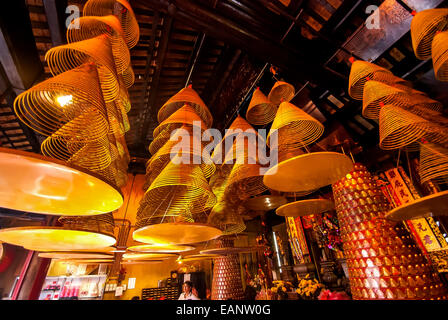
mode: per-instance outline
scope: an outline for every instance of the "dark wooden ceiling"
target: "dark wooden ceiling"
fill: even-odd
[[[152,139],[152,131],[157,125],[157,111],[168,98],[190,83],[212,111],[215,127],[221,130],[228,126],[238,113],[244,115],[253,90],[257,85],[267,94],[276,79],[283,79],[293,84],[298,93],[293,102],[323,122],[327,129],[323,141],[335,132],[346,131],[357,143],[375,145],[378,139],[377,123],[360,116],[360,103],[349,98],[346,92],[349,70],[349,56],[373,61],[390,69],[398,76],[414,81],[417,87],[426,91],[434,98],[447,103],[446,86],[433,80],[431,62],[422,62],[416,59],[411,48],[409,31],[410,11],[446,5],[445,1],[343,0],[130,0],[140,27],[140,42],[131,50],[132,64],[136,77],[135,85],[130,89],[132,108],[129,114],[131,129],[125,137],[132,157],[145,158],[150,156],[147,148]],[[12,111],[12,102],[17,94],[51,75],[43,59],[48,48],[65,43],[65,19],[69,16],[65,11],[68,5],[77,5],[81,11],[85,0],[16,0],[0,13],[0,26],[2,33],[0,52],[2,67],[0,71],[0,140],[3,146],[39,152],[39,145],[43,138],[20,123]],[[366,29],[364,23],[371,12],[365,12],[369,5],[379,5],[386,22],[380,31]],[[275,78],[270,71],[272,65],[277,71]]]

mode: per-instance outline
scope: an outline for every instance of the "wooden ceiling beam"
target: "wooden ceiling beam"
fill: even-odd
[[[215,38],[242,49],[246,51],[251,55],[257,58],[275,65],[299,78],[309,80],[314,83],[331,88],[336,87],[341,79],[337,76],[321,66],[306,50],[300,51],[294,50],[281,44],[279,40],[273,40],[250,31],[243,27],[245,21],[241,21],[240,24],[228,18],[223,16],[218,12],[209,10],[190,0],[175,0],[171,2],[164,0],[134,0],[134,2],[142,6],[158,8],[165,11],[178,20],[183,22]],[[268,24],[265,28],[269,28]]]
[[[168,44],[173,24],[173,20],[171,16],[165,15],[163,18],[163,26],[161,38],[158,50],[155,73],[152,77],[151,88],[149,95],[148,105],[146,106],[145,111],[142,116],[142,126],[140,132],[141,141],[145,146],[147,143],[147,136],[149,124],[153,120],[152,115],[157,114],[155,108],[155,103],[158,93],[158,89],[160,78],[161,71],[163,67],[164,61],[168,50]]]

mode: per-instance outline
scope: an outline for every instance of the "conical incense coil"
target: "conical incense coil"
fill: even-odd
[[[390,205],[380,189],[365,167],[355,163],[354,170],[344,178],[333,184],[333,192],[343,244],[344,254],[347,262],[351,291],[354,299],[359,300],[436,299],[446,299],[446,291],[437,275],[433,273],[432,269],[404,227],[395,224],[385,219],[385,214],[390,210]]]
[[[430,122],[412,113],[393,105],[387,105],[381,108],[379,120],[380,140],[380,147],[385,150],[390,150],[404,147],[424,137],[429,141],[436,142],[446,142],[448,138],[446,132],[446,128]]]
[[[158,136],[161,132],[166,130],[171,132],[175,129],[182,127],[184,125],[196,126],[201,128],[200,131],[205,130],[209,127],[205,127],[202,120],[193,108],[188,105],[184,105],[183,107],[179,109],[174,112],[158,126],[154,129],[153,133],[153,137]]]
[[[127,114],[129,112],[131,108],[131,104],[129,94],[127,89],[122,75],[118,75],[118,79],[120,87],[119,91],[120,90],[118,98],[116,102],[120,104],[124,109]]]
[[[132,86],[134,84],[135,80],[135,74],[132,68],[132,67],[131,63],[122,74],[121,74],[123,78],[123,82],[126,88],[128,88]]]
[[[226,130],[223,138],[215,147],[213,151],[212,158],[216,163],[223,163],[236,159],[236,154],[232,154],[231,152],[237,152],[235,141],[244,141],[244,145],[237,145],[244,150],[247,144],[244,140],[248,140],[248,143],[254,147],[256,147],[256,145],[262,137],[258,135],[257,131],[243,118],[239,114]],[[227,148],[230,144],[232,148]],[[226,157],[230,156],[230,158]]]
[[[224,158],[222,162],[224,165],[239,164],[252,164],[259,163],[260,161],[267,162],[262,152],[260,152],[259,148],[265,148],[265,140],[258,140],[258,135],[248,134],[238,134],[234,139],[232,146],[226,153]],[[214,153],[215,159],[220,159],[216,156],[219,154],[217,149],[215,147]],[[225,143],[230,143],[231,141],[230,139]]]
[[[354,99],[359,100],[363,100],[363,92],[365,83],[370,80],[374,80],[382,82],[381,80],[386,78],[388,76],[393,77],[392,72],[384,68],[372,63],[365,61],[357,60],[352,63],[349,79],[348,91],[350,96]]]
[[[368,81],[365,86],[364,93],[362,115],[367,118],[372,119],[378,119],[381,107],[384,105],[389,104],[401,107],[406,109],[411,106],[416,105],[432,110],[438,111],[442,110],[442,106],[439,102],[418,94],[411,94],[408,92],[402,90],[377,81]]]
[[[211,297],[212,300],[244,300],[244,294],[242,284],[239,256],[238,254],[230,254],[225,256],[214,258],[213,279]],[[218,247],[225,248],[230,248],[234,247],[233,243],[233,239],[229,239],[226,237],[218,239]]]
[[[267,138],[267,145],[276,148],[270,145],[271,137],[275,131],[278,135],[278,144],[286,145],[293,148],[300,148],[308,145],[318,140],[323,133],[324,127],[320,122],[299,108],[288,102],[282,102],[280,105],[270,131]]]
[[[274,104],[270,102],[266,96],[257,88],[254,91],[246,113],[246,118],[248,122],[254,125],[266,125],[274,120],[277,108]]]
[[[246,229],[246,226],[242,217],[236,207],[231,205],[224,200],[218,202],[212,209],[208,217],[207,223],[218,228],[223,231],[223,235],[229,235],[236,234],[240,233]]]
[[[422,184],[432,180],[444,183],[448,182],[448,149],[442,147],[432,143],[420,143],[420,154],[419,171],[420,181]]]
[[[79,230],[92,232],[114,236],[114,230],[115,226],[112,212],[111,213],[92,216],[62,216],[57,220],[62,224],[63,228],[73,230]]]
[[[121,27],[120,22],[116,16],[111,15],[109,16],[87,16],[78,18],[73,20],[67,29],[67,42],[72,43],[97,37],[98,36],[103,35],[107,36],[110,42],[117,72],[122,75],[131,63],[129,49],[126,44],[123,37],[123,31]]]
[[[267,190],[267,188],[263,183],[263,174],[261,171],[261,166],[257,164],[235,164],[232,169],[227,182],[226,192],[229,196],[234,197],[241,200],[245,200],[252,196],[260,194]]]
[[[149,152],[153,155],[170,139],[171,133],[169,130],[163,130],[165,131],[161,131],[158,136],[154,137],[153,141],[150,144],[148,148]]]
[[[446,31],[440,33],[435,36],[432,45],[432,54],[434,70],[436,79],[443,81],[448,81],[448,48],[447,44],[448,38],[448,32]]]
[[[115,15],[120,21],[126,43],[129,49],[133,48],[138,42],[140,34],[139,30],[139,26],[133,11],[129,3],[125,0],[89,0],[84,6],[83,12],[83,16],[104,16]]]
[[[122,115],[120,110],[118,110],[117,106],[114,101],[113,103],[108,103],[106,104],[106,108],[108,112],[109,132],[108,134],[111,135],[123,136],[125,133],[125,126],[124,122],[122,118]]]
[[[417,58],[421,60],[426,60],[431,58],[431,51],[433,39],[437,32],[447,30],[448,26],[448,9],[444,8],[440,8],[436,9],[429,9],[418,12],[413,18],[411,22],[411,35],[414,52]]]
[[[51,48],[46,54],[45,58],[52,74],[57,75],[72,69],[76,68],[81,65],[88,62],[94,62],[98,69],[98,75],[105,102],[111,102],[118,98],[119,90],[119,85],[110,43],[106,35],[101,35],[97,37],[81,41]]]
[[[150,225],[156,225],[166,223],[194,223],[195,221],[191,212],[186,207],[182,211],[176,210],[178,209],[171,210],[171,208],[167,207],[167,210],[162,214],[153,213],[153,207],[149,205],[145,204],[141,204],[137,212],[136,218],[136,222],[135,227],[136,231]]]
[[[189,133],[191,132],[183,127],[182,128],[176,129],[171,136],[169,141],[166,142],[162,148],[158,150],[156,154],[150,159],[148,165],[151,170],[160,172],[171,159],[176,156],[180,157],[184,163],[198,164],[201,168],[206,178],[209,178],[215,171],[215,166],[211,159],[209,152],[204,150],[203,142],[199,138]]]
[[[295,94],[295,90],[293,86],[291,84],[281,81],[277,81],[271,89],[271,90],[268,96],[268,100],[272,102],[272,103],[276,105],[280,105],[282,101],[288,102],[293,98]]]
[[[152,215],[164,215],[167,210],[174,212],[183,212],[187,210],[193,213],[205,211],[213,207],[216,202],[216,198],[210,188],[199,165],[189,164],[175,164],[180,160],[176,157],[170,161],[154,181],[146,192],[142,200],[141,204],[154,208]]]
[[[41,146],[42,153],[47,156],[74,164],[86,169],[94,171],[103,169],[110,165],[112,157],[108,139],[106,137],[95,141],[85,143],[73,142],[61,139],[55,139],[51,136],[44,140]],[[114,156],[116,159],[116,154]]]
[[[89,64],[66,72],[42,82],[22,93],[14,100],[14,108],[15,112],[21,121],[34,130],[44,135],[48,136],[59,130],[59,135],[69,135],[72,129],[71,124],[76,130],[80,130],[78,124],[91,125],[96,128],[87,136],[75,137],[80,141],[89,141],[98,139],[106,135],[108,130],[106,111],[98,80],[97,71],[94,66]]]
[[[203,101],[193,88],[189,86],[181,90],[169,99],[160,109],[158,113],[158,120],[160,124],[165,120],[177,110],[184,106],[186,104],[192,107],[204,122],[207,128],[211,127],[213,120],[212,116],[209,110]]]
[[[96,141],[103,138],[107,135],[108,127],[109,125],[105,118],[94,109],[81,114],[72,120],[66,123],[60,128],[52,133],[51,136],[54,139],[60,139],[65,141],[69,141],[82,143],[86,143]]]

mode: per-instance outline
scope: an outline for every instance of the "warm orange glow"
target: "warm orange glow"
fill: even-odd
[[[71,95],[65,95],[57,97],[57,101],[61,107],[65,107],[67,105],[72,102],[73,96]]]
[[[173,258],[177,258],[178,256],[177,254],[163,253],[127,253],[123,255],[123,259],[126,260],[153,260],[151,259],[161,260]]]
[[[0,230],[0,241],[15,245],[34,248],[37,247],[44,247],[50,250],[71,250],[86,249],[105,248],[103,247],[114,245],[116,241],[114,237],[103,234],[91,232],[74,230],[70,230],[58,227],[19,227],[17,228],[8,228]]]
[[[197,223],[165,223],[161,224],[150,225],[134,231],[133,236],[134,240],[145,243],[158,244],[184,244],[201,242],[211,240],[221,236],[222,231],[211,226]]]
[[[192,246],[180,245],[172,245],[150,244],[145,244],[143,245],[138,245],[129,247],[128,250],[138,252],[155,253],[159,252],[168,253],[177,253],[189,251],[196,249]]]
[[[320,188],[333,183],[342,178],[353,169],[353,163],[351,159],[342,153],[330,152],[317,152],[300,155],[284,161],[268,170],[264,176],[263,182],[268,188],[279,191],[286,192],[297,192],[310,190]]]
[[[286,204],[280,207],[276,210],[276,214],[280,216],[285,216],[294,217],[310,215],[323,213],[334,209],[334,205],[333,201],[328,200],[324,199],[308,199],[294,202]]]
[[[29,212],[56,215],[96,215],[113,211],[121,207],[123,200],[121,193],[109,184],[83,171],[64,165],[58,161],[31,153],[2,148],[0,148],[0,207]]]
[[[112,259],[113,257],[114,256],[107,254],[101,253],[73,252],[44,252],[37,255],[41,258],[60,259]]]

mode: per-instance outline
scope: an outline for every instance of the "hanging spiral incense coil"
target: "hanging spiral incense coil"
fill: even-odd
[[[320,122],[299,108],[288,102],[282,102],[280,105],[270,131],[267,138],[267,145],[276,148],[270,145],[271,135],[276,131],[278,135],[278,143],[291,148],[299,148],[304,147],[318,140],[323,133],[324,127]]]
[[[438,31],[444,31],[448,29],[448,9],[444,8],[439,8],[435,9],[429,9],[418,12],[413,18],[411,22],[411,35],[414,52],[417,58],[421,60],[426,60],[431,58],[431,51],[433,39]]]
[[[173,161],[169,162],[153,182],[146,192],[140,204],[151,208],[151,214],[154,216],[164,216],[168,211],[172,214],[179,214],[188,211],[192,213],[196,213],[205,211],[211,208],[216,202],[216,198],[209,186],[200,167],[193,164],[176,164],[179,160],[176,156]]]
[[[87,126],[91,126],[92,131],[86,136],[76,136],[77,141],[92,141],[107,135],[108,127],[106,116],[106,111],[99,84],[96,68],[92,65],[83,65],[81,67],[71,70],[42,82],[22,93],[14,100],[14,108],[15,112],[21,121],[34,130],[46,136],[52,135],[56,130],[60,136],[70,135],[70,130],[79,130],[79,125]]]
[[[111,15],[109,16],[87,16],[78,18],[73,20],[67,29],[67,42],[72,43],[89,39],[104,35],[109,39],[111,46],[116,68],[118,73],[121,74],[125,72],[131,62],[129,49],[123,38],[123,31],[121,27],[120,22],[116,16]]]
[[[243,151],[250,144],[253,148],[255,143],[258,146],[258,143],[262,140],[264,144],[263,138],[256,131],[245,119],[238,115],[229,127],[229,128],[225,130],[225,134],[222,140],[216,145],[212,155],[212,159],[217,163],[225,163],[237,159],[237,154],[238,150],[237,147],[241,147],[241,145],[236,145],[235,142],[240,142],[244,141]],[[228,145],[233,146],[227,150],[226,149]],[[255,157],[251,157],[252,159]]]
[[[185,163],[199,164],[206,178],[209,178],[215,171],[215,166],[210,157],[209,152],[205,151],[203,142],[200,139],[200,137],[196,137],[189,132],[186,127],[182,127],[175,130],[168,141],[157,152],[149,161],[148,166],[151,171],[156,171],[160,172],[171,159],[177,156]]]
[[[387,77],[385,76],[393,77],[392,72],[384,68],[372,63],[365,61],[359,60],[355,60],[352,64],[349,77],[349,82],[348,91],[350,96],[354,99],[359,100],[363,100],[363,92],[365,83],[370,80],[383,81],[379,80]]]
[[[282,101],[288,102],[293,98],[295,94],[295,90],[293,86],[291,84],[281,81],[277,81],[271,89],[267,99],[275,105],[280,105]]]
[[[246,113],[246,118],[248,122],[254,125],[266,125],[274,120],[277,108],[274,104],[270,102],[266,96],[257,88],[254,91]]]
[[[170,132],[185,125],[196,126],[200,127],[201,132],[209,127],[205,127],[202,120],[193,108],[188,105],[184,105],[184,106],[174,112],[166,119],[160,123],[160,125],[155,128],[153,132],[153,136],[156,137],[163,131],[166,130]]]
[[[115,15],[120,21],[126,43],[129,49],[133,48],[138,42],[140,36],[138,23],[131,7],[126,0],[89,0],[84,6],[83,12],[83,16],[104,16]]]
[[[181,90],[176,94],[169,99],[160,109],[158,113],[158,120],[160,124],[165,120],[177,110],[181,108],[186,104],[193,108],[202,120],[207,128],[211,127],[213,120],[212,116],[209,110],[203,101],[196,92],[191,86],[189,86]]]
[[[128,113],[129,112],[131,108],[131,104],[129,94],[127,89],[122,75],[118,75],[119,86],[120,88],[119,94],[118,98],[116,102],[119,103],[126,113]]]
[[[425,183],[432,180],[437,182],[446,183],[448,180],[448,149],[438,145],[431,143],[420,143],[420,156],[419,169],[420,183]]]
[[[225,201],[219,201],[212,209],[208,217],[207,223],[218,228],[223,231],[223,235],[229,235],[236,234],[240,233],[246,229],[246,226],[242,217],[237,209],[224,200]]]
[[[255,196],[260,194],[267,190],[267,188],[263,183],[263,175],[261,172],[261,166],[257,164],[235,164],[232,169],[227,182],[226,193],[230,196],[240,200],[245,200],[252,196]]]
[[[149,152],[153,155],[170,139],[171,133],[169,130],[163,130],[165,131],[161,131],[153,140],[150,144],[148,148]]]
[[[393,105],[386,105],[381,108],[379,120],[380,140],[380,147],[385,150],[390,150],[404,147],[424,137],[429,141],[436,142],[446,142],[447,140],[446,129],[442,128],[438,125],[430,122],[412,113]]]
[[[135,80],[135,74],[132,68],[132,67],[131,63],[122,74],[121,74],[123,78],[123,82],[126,88],[128,88],[132,86],[134,84]]]
[[[448,81],[448,48],[447,44],[448,38],[448,32],[446,31],[440,33],[435,36],[432,45],[432,54],[434,70],[436,79],[443,81]]]
[[[109,235],[114,237],[114,228],[115,226],[112,212],[111,213],[92,216],[61,216],[58,220],[62,225],[64,229],[87,231],[92,232]]]
[[[111,151],[110,144],[107,138],[85,143],[65,141],[61,139],[54,139],[51,136],[44,140],[41,146],[41,150],[44,155],[71,163],[86,169],[94,171],[101,170],[107,167],[117,156],[116,152]]]
[[[443,107],[441,103],[419,94],[410,94],[407,92],[377,81],[369,81],[365,84],[364,93],[362,115],[367,118],[372,119],[378,119],[379,114],[383,104],[384,105],[389,104],[407,109],[412,106],[417,105],[431,110],[438,111],[442,110]]]
[[[104,34],[97,37],[81,41],[51,48],[46,54],[45,58],[52,74],[57,75],[72,69],[76,68],[81,65],[88,62],[94,62],[98,68],[98,75],[105,102],[111,102],[118,98],[119,90],[119,85],[112,52],[108,38]]]

